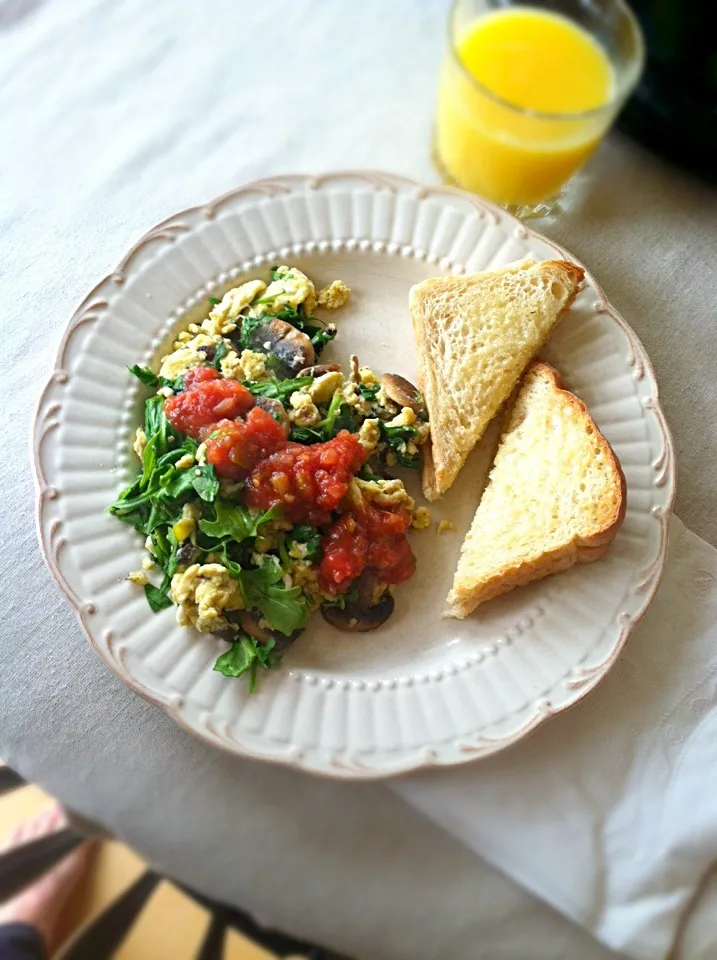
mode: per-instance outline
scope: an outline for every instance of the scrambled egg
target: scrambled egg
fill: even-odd
[[[246,349],[239,356],[234,350],[230,350],[220,362],[221,372],[224,377],[238,380],[255,381],[259,380],[266,374],[266,360],[265,355]]]
[[[386,423],[386,427],[391,427],[414,426],[416,419],[416,415],[413,409],[409,407],[403,407],[398,415]]]
[[[415,503],[406,490],[402,481],[396,478],[392,479],[364,480],[355,477],[353,482],[363,498],[374,503],[378,506],[400,506],[410,511],[414,511]]]
[[[181,457],[176,461],[175,466],[176,469],[187,469],[193,466],[195,462],[194,457],[191,453],[187,453]]]
[[[328,309],[337,309],[343,307],[349,301],[351,290],[342,280],[336,280],[319,291],[318,296],[318,305]]]
[[[367,366],[361,366],[358,371],[360,382],[362,385],[371,386],[376,385],[378,381],[373,371]]]
[[[200,348],[214,346],[223,338],[219,336],[204,334],[198,334],[178,349],[162,358],[159,375],[168,379],[173,380],[187,372],[191,368],[205,362],[205,353]]]
[[[438,534],[443,534],[443,533],[456,530],[455,525],[451,521],[447,520],[442,520],[439,524],[437,530]]]
[[[339,371],[330,371],[314,379],[308,388],[308,393],[312,401],[316,404],[325,403],[329,402],[335,392],[343,386],[344,380],[343,374]]]
[[[350,406],[360,415],[365,417],[370,415],[373,409],[370,401],[363,398],[358,391],[356,383],[352,381],[348,381],[343,384],[342,393],[343,400]]]
[[[292,409],[288,413],[290,421],[298,426],[312,426],[319,422],[321,418],[321,414],[308,393],[299,390],[292,393],[289,400]]]
[[[416,529],[424,529],[430,526],[431,520],[430,512],[427,507],[422,506],[415,509],[412,520],[412,527]]]
[[[364,421],[360,427],[358,435],[360,443],[366,451],[367,456],[370,456],[379,444],[381,436],[378,419],[370,418]]]
[[[133,571],[128,574],[127,579],[131,582],[140,586],[145,586],[148,582],[148,577],[144,571]]]
[[[133,450],[140,460],[142,461],[147,442],[147,438],[143,427],[138,427],[135,434],[135,439],[133,443]]]
[[[240,314],[258,297],[266,290],[266,284],[260,280],[252,280],[230,290],[225,294],[220,303],[214,306],[207,319],[203,321],[202,328],[212,335],[223,335],[236,330],[236,321]]]
[[[277,279],[273,280],[263,293],[261,299],[267,302],[260,304],[255,304],[250,312],[255,316],[265,313],[273,314],[279,312],[283,306],[287,306],[296,308],[303,303],[306,315],[311,315],[316,306],[316,291],[313,283],[305,274],[296,268],[283,265],[276,269]]]
[[[209,563],[201,565],[196,562],[182,572],[175,574],[171,582],[170,595],[177,608],[177,621],[180,626],[191,626],[202,632],[210,632],[230,626],[228,620],[223,616],[223,612],[244,609],[244,604],[238,582],[231,577],[227,569],[219,563]]]

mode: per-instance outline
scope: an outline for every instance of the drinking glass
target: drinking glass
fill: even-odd
[[[449,17],[447,50],[440,78],[435,126],[434,159],[444,181],[479,194],[523,217],[551,212],[573,174],[587,161],[612,123],[639,78],[644,62],[644,43],[638,22],[624,0],[556,0],[549,2],[498,0],[455,0]],[[613,81],[609,99],[598,107],[579,112],[545,113],[511,104],[477,81],[460,56],[461,41],[480,17],[520,8],[562,15],[581,28],[601,47],[612,69]]]

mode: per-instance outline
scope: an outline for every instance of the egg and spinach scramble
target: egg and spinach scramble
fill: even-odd
[[[129,371],[155,392],[146,399],[144,425],[137,429],[133,448],[142,465],[138,475],[109,508],[112,515],[136,528],[146,539],[142,569],[130,573],[128,578],[142,588],[153,612],[175,604],[178,624],[225,637],[232,646],[218,658],[214,668],[230,678],[248,673],[253,690],[258,670],[276,666],[284,648],[304,630],[310,612],[319,608],[329,623],[348,631],[372,629],[387,619],[393,609],[392,588],[412,575],[416,564],[404,533],[408,527],[424,528],[431,521],[427,509],[416,506],[401,480],[390,473],[396,467],[416,468],[430,431],[422,396],[410,383],[393,374],[378,377],[352,355],[349,370],[318,362],[324,347],[336,337],[337,327],[314,316],[314,311],[335,311],[349,302],[350,289],[338,279],[317,292],[311,280],[296,267],[277,266],[265,281],[248,280],[211,303],[207,318],[181,332],[156,372],[137,365]]]

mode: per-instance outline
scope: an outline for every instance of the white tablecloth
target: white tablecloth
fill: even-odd
[[[0,0],[0,246],[3,356],[2,401],[3,562],[0,655],[0,756],[78,811],[108,826],[159,867],[219,898],[249,906],[260,918],[359,957],[405,960],[499,958],[606,957],[607,950],[507,881],[384,788],[335,784],[234,760],[193,740],[157,711],[125,690],[95,659],[40,560],[33,529],[33,493],[26,448],[31,412],[67,314],[94,281],[108,272],[139,233],[174,210],[212,196],[244,180],[276,172],[371,166],[434,179],[428,158],[432,103],[447,6],[444,0],[342,0],[321,4],[307,0],[218,0],[153,3],[128,0]],[[654,360],[677,445],[681,474],[677,511],[690,528],[717,544],[717,516],[713,513],[717,440],[714,316],[716,195],[617,138],[605,145],[571,210],[543,228],[590,265],[612,300],[634,326]]]

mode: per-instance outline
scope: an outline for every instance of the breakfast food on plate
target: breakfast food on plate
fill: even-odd
[[[561,313],[569,307],[577,293],[584,275],[583,269],[564,261],[526,261],[495,270],[472,275],[432,278],[412,286],[409,301],[418,353],[419,385],[424,394],[432,431],[431,440],[424,451],[423,482],[425,496],[433,501],[451,486],[467,457],[517,383],[526,366],[546,340]]]
[[[555,369],[544,363],[534,363],[528,368],[506,422],[489,480],[462,548],[452,589],[448,597],[448,614],[460,618],[467,616],[478,604],[518,586],[563,570],[579,562],[589,562],[601,558],[618,532],[624,516],[626,495],[624,478],[618,460],[581,401],[564,388]]]
[[[350,289],[338,280],[317,292],[311,280],[294,266],[273,267],[269,281],[249,280],[217,299],[201,324],[190,323],[161,362],[158,374],[137,365],[130,371],[156,392],[146,400],[144,425],[137,430],[134,447],[142,469],[109,510],[143,534],[147,551],[142,570],[130,572],[129,580],[143,587],[153,611],[176,605],[178,623],[228,638],[233,646],[217,660],[215,669],[234,678],[248,671],[253,686],[257,670],[277,664],[282,649],[302,632],[311,610],[320,608],[326,620],[344,631],[375,629],[392,614],[392,587],[412,577],[416,562],[405,534],[410,526],[427,527],[426,508],[416,508],[401,479],[386,476],[386,467],[420,467],[420,449],[430,435],[424,400],[412,384],[394,373],[377,376],[354,356],[346,373],[336,364],[321,363],[319,355],[338,330],[311,315],[316,308],[337,309],[349,301]]]

